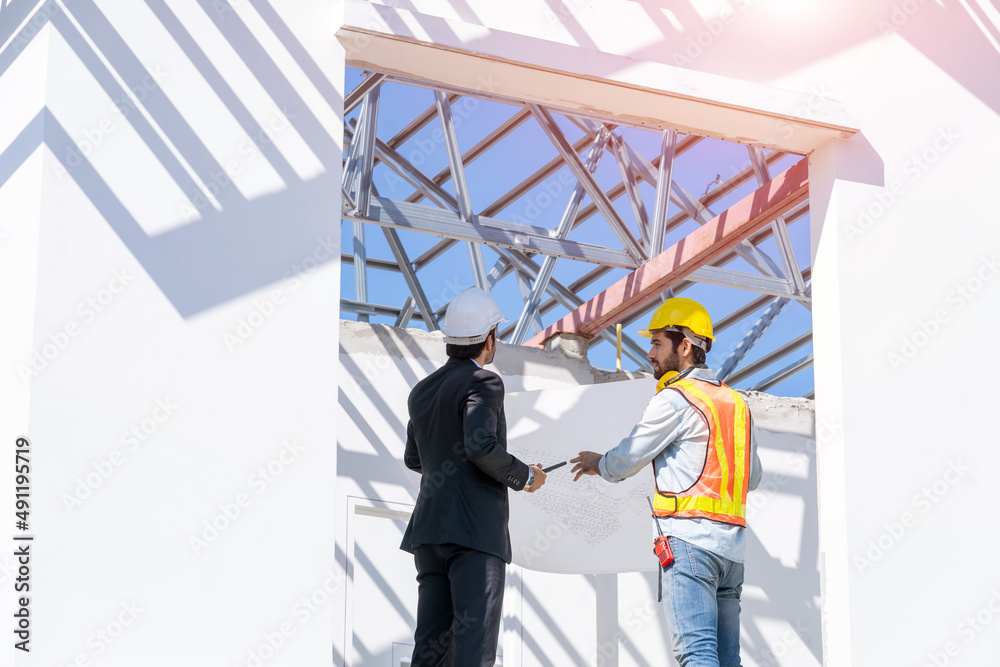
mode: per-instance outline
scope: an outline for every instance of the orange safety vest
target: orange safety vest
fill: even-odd
[[[750,464],[751,430],[750,413],[744,400],[733,390],[724,384],[716,386],[708,382],[684,378],[657,389],[669,388],[681,394],[700,414],[708,426],[709,434],[706,460],[700,476],[692,486],[680,492],[667,492],[656,488],[654,514],[659,517],[704,518],[724,523],[745,526],[747,489]]]

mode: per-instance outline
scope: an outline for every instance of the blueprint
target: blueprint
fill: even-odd
[[[586,476],[573,483],[572,463],[549,473],[545,484],[537,493],[509,492],[511,512],[510,527],[514,563],[533,570],[568,573],[602,573],[653,570],[656,564],[652,551],[653,528],[647,497],[652,493],[653,479],[651,467],[616,485],[596,476]],[[509,451],[528,464],[542,463],[543,468],[574,457],[583,449],[604,454],[628,434],[655,391],[655,381],[648,379],[508,394],[506,402]]]

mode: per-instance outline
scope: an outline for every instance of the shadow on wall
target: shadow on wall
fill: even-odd
[[[248,105],[227,82],[239,73],[222,71],[163,0],[148,0],[145,4],[217,96],[228,115],[214,119],[221,128],[235,121],[248,138],[246,146],[257,161],[266,161],[285,184],[281,190],[249,201],[235,184],[232,162],[221,164],[158,84],[157,71],[150,72],[93,0],[75,0],[60,5],[50,0],[42,3],[20,2],[4,9],[0,42],[13,37],[0,55],[0,77],[46,24],[51,24],[107,96],[107,102],[136,133],[186,200],[178,203],[178,211],[188,211],[193,220],[152,236],[114,192],[138,186],[126,169],[116,183],[107,181],[51,110],[43,107],[0,157],[0,187],[42,143],[48,147],[61,166],[55,168],[61,180],[68,175],[150,275],[181,316],[188,317],[292,275],[305,259],[312,258],[312,267],[339,257],[338,183],[343,140],[317,117],[277,62],[230,5],[199,0],[197,5],[251,73],[285,120],[305,141],[322,167],[313,178],[302,179],[292,166],[296,156],[284,155]],[[251,4],[336,116],[341,115],[343,98],[267,0],[251,0]],[[132,153],[118,157],[130,161],[142,157]],[[68,86],[77,84],[64,79],[55,85]],[[29,19],[16,36],[19,20]],[[137,100],[136,90],[142,93],[141,112]]]
[[[152,237],[115,194],[120,184],[106,181],[53,113],[44,107],[0,156],[0,186],[40,144],[44,143],[184,318],[286,277],[307,257],[321,264],[334,258],[329,249],[339,237],[339,212],[335,208],[343,138],[332,134],[235,9],[207,0],[198,0],[198,6],[320,161],[322,173],[303,180],[228,82],[228,75],[203,50],[164,0],[148,0],[145,5],[213,90],[259,154],[285,183],[282,189],[249,202],[183,115],[159,87],[145,84],[155,78],[92,0],[77,0],[63,4],[5,1],[0,39],[8,44],[0,54],[1,76],[44,25],[50,22],[111,100],[130,99],[130,89],[145,89],[142,112],[123,116],[197,214],[196,219]],[[883,35],[898,33],[999,114],[1000,92],[994,73],[1000,69],[1000,25],[975,2],[944,6],[927,0],[834,2],[770,3],[733,0],[724,14],[708,18],[692,2],[676,4],[668,13],[646,2],[646,14],[664,38],[627,55],[755,81],[770,81],[806,64]],[[335,114],[340,114],[343,98],[267,0],[249,2]],[[581,45],[593,48],[595,43],[573,11],[559,10],[560,18]]]
[[[743,601],[743,654],[747,665],[821,664],[822,657],[818,552],[818,531],[815,445],[812,438],[757,430],[765,468],[760,488],[750,495],[751,514],[747,545],[747,579]],[[406,422],[406,398],[412,385],[439,365],[410,335],[385,327],[372,327],[371,335],[342,336],[340,355],[343,379],[339,396],[338,477],[345,492],[374,500],[413,506],[420,477],[404,468],[402,456]],[[562,655],[576,664],[589,664],[594,628],[555,611],[556,602],[526,589],[523,593],[523,617],[543,620],[542,627],[521,627],[524,650],[539,664],[555,664],[546,655]],[[579,424],[584,432],[595,416],[581,405],[561,405],[558,413],[534,408],[515,415],[508,405],[508,424],[511,429],[521,420],[530,420],[541,431]],[[400,589],[394,578],[381,576],[373,560],[356,554],[350,564],[346,553],[337,553],[347,571],[366,577],[386,609],[401,613]],[[646,667],[658,664],[637,634],[635,641],[621,640],[618,651],[629,656],[630,663]],[[668,636],[661,613],[657,612],[642,634]],[[588,442],[583,434],[577,438],[579,449],[605,451],[617,442]],[[639,596],[656,600],[656,578],[650,573]],[[561,575],[553,574],[546,586],[559,587]],[[627,435],[632,423],[621,423],[621,437]],[[389,649],[371,644],[365,649],[377,653]],[[412,573],[406,560],[405,582],[411,584]],[[648,543],[644,533],[640,550],[647,556]],[[545,549],[558,548],[557,535]],[[813,658],[802,663],[807,651]],[[568,468],[551,474],[568,473]]]
[[[775,2],[732,0],[726,3],[695,3],[688,0],[665,10],[649,2],[642,2],[650,21],[657,26],[664,39],[626,54],[634,57],[761,83],[765,83],[863,43],[897,33],[994,111],[1000,114],[1000,86],[996,86],[996,73],[1000,68],[1000,31],[995,12],[982,10],[980,2],[942,3],[930,0],[813,0],[806,2]],[[705,15],[705,6],[719,7],[715,15]]]
[[[822,634],[818,536],[818,500],[816,439],[792,433],[779,433],[755,428],[764,470],[761,484],[749,495],[746,570],[741,619],[743,663],[760,666],[822,664]],[[561,432],[578,449],[602,453],[615,446],[619,440],[595,441],[587,435],[597,422],[615,414],[620,424],[618,439],[627,436],[643,406],[608,404],[605,413],[596,415],[592,406],[560,405],[554,412],[551,400],[544,411],[533,407],[515,414],[508,409],[508,423],[513,429],[521,419],[530,425],[536,441]],[[535,540],[531,554],[539,563],[581,524],[607,534],[637,516],[642,518],[643,528],[636,547],[627,537],[616,537],[613,545],[597,543],[597,559],[605,549],[633,549],[652,560],[648,542],[649,511],[644,497],[619,499],[605,517],[561,503],[562,517],[553,514],[548,524],[537,529],[534,534],[546,536],[542,548]],[[548,505],[538,502],[546,491],[557,491],[560,474],[568,475],[569,467],[552,472],[534,505]],[[592,556],[583,546],[566,549],[564,557],[590,562]],[[612,486],[590,477],[597,497],[614,498]],[[655,600],[657,595],[655,576],[647,577],[649,599]],[[652,488],[652,476],[648,466],[637,474]],[[655,616],[663,638],[668,636],[661,613]],[[815,661],[802,662],[807,651]],[[619,652],[631,646],[623,640]],[[531,563],[526,561],[519,564],[527,568]],[[635,657],[636,664],[647,664]],[[576,543],[568,539],[563,546]],[[517,449],[516,438],[511,447]]]
[[[337,467],[338,483],[346,494],[356,493],[371,500],[412,505],[417,495],[420,476],[406,469],[402,461],[406,422],[406,398],[411,387],[439,365],[411,337],[397,330],[376,326],[365,340],[364,352],[353,341],[340,344],[342,379],[339,396]],[[547,622],[534,633],[531,628],[522,628],[524,645],[540,665],[554,665],[546,656],[546,643],[554,642],[574,658],[574,664],[588,664],[579,648],[580,638],[570,634],[571,619],[553,618],[543,600],[526,591],[523,603],[527,614]],[[338,548],[338,557],[353,584],[361,578],[367,579],[382,598],[379,604],[413,623],[411,611],[402,603],[398,580],[411,584],[415,573],[406,554],[399,552],[400,562],[406,561],[406,572],[383,576],[373,558],[363,552],[350,555]],[[362,665],[391,652],[391,645],[366,645],[357,635],[364,630],[356,628],[356,636],[348,639]],[[653,664],[640,659],[636,664],[649,667]],[[584,635],[593,633],[589,630],[583,630]]]
[[[758,430],[757,436],[762,455],[772,454],[794,465],[794,474],[772,469],[765,463],[761,485],[751,494],[746,547],[747,586],[760,586],[766,595],[762,600],[745,591],[742,606],[744,620],[742,655],[752,657],[759,666],[790,664],[787,657],[800,641],[808,649],[818,664],[822,664],[822,637],[818,534],[818,500],[816,444],[814,439]],[[794,634],[784,631],[779,637],[765,636],[765,628],[779,618]],[[798,540],[786,540],[797,535]]]
[[[637,0],[646,24],[639,27],[641,46],[629,51],[617,50],[622,55],[764,84],[871,40],[898,34],[996,112],[1000,114],[1000,86],[996,85],[995,71],[1000,70],[1000,27],[994,3],[983,0],[944,3],[939,0],[736,0],[710,2],[690,0],[668,3]],[[561,27],[574,45],[601,52],[604,35],[594,34],[593,25],[606,32],[608,18],[619,19],[599,4],[583,0],[539,0],[540,10]],[[466,0],[451,4],[455,13],[468,24],[483,25]],[[399,1],[386,4],[417,13],[411,2]],[[591,75],[606,76],[616,72],[593,70]],[[488,32],[477,39],[482,43],[492,39]],[[443,23],[435,22],[435,30],[446,29]],[[477,42],[467,42],[468,49],[475,50]],[[613,26],[620,31],[629,26]]]

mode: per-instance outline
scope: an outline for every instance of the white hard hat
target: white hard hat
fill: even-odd
[[[485,341],[490,331],[499,323],[509,321],[503,315],[495,300],[485,291],[477,287],[471,287],[455,297],[448,306],[441,327],[445,343],[460,345],[473,345]]]

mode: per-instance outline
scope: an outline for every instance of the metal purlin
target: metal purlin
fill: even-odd
[[[474,282],[487,290],[513,271],[524,302],[522,313],[501,333],[517,344],[541,328],[541,317],[557,305],[570,310],[584,303],[577,293],[616,268],[639,267],[663,249],[665,236],[689,219],[703,225],[716,216],[709,206],[754,177],[759,186],[770,182],[770,167],[786,154],[748,146],[751,164],[700,198],[686,191],[673,177],[677,158],[703,139],[668,129],[660,131],[660,152],[651,161],[639,153],[616,129],[617,121],[496,97],[498,101],[523,107],[465,152],[461,153],[451,107],[465,95],[490,99],[496,96],[402,80],[372,71],[345,98],[345,114],[361,106],[357,120],[345,124],[345,140],[349,145],[343,174],[344,219],[353,221],[354,253],[343,257],[355,265],[356,300],[342,300],[342,309],[366,321],[372,314],[394,316],[397,327],[419,318],[433,332],[444,309],[432,310],[417,275],[458,241],[466,241]],[[804,271],[799,270],[786,226],[808,211],[808,202],[771,222],[769,232],[742,241],[729,254],[694,271],[667,291],[675,295],[697,282],[749,290],[762,295],[720,319],[720,323],[769,307],[719,370],[735,382],[765,368],[758,361],[736,371],[738,364],[786,304],[793,300],[809,308],[811,300]],[[559,154],[476,215],[465,178],[465,168],[533,118]],[[565,165],[578,179],[556,230],[499,219],[496,215]],[[377,138],[376,131],[381,86],[388,81],[432,88],[435,102],[388,141]],[[398,152],[398,148],[432,121],[439,118],[449,165],[430,178]],[[377,305],[368,296],[367,268],[400,271],[410,292],[400,307]],[[572,230],[599,212],[623,246],[619,249],[571,240]],[[372,184],[373,170],[380,163],[415,188],[403,201],[379,197]],[[381,226],[396,263],[366,257],[365,225]],[[559,256],[598,265],[568,286],[551,276]],[[443,239],[411,261],[400,238],[399,229],[439,235]],[[605,150],[613,155],[622,181],[605,192],[594,178],[597,162]],[[641,367],[648,368],[643,347],[625,336],[623,353]],[[559,113],[587,134],[571,143],[552,114]],[[811,357],[795,362],[759,384],[779,382],[810,364]],[[638,239],[612,202],[623,196],[634,217]],[[655,188],[655,204],[650,218],[638,187],[641,180]],[[765,238],[774,238],[781,263],[775,262],[755,244]],[[491,246],[500,257],[490,272],[485,269],[481,248],[484,243]],[[749,273],[724,267],[738,255],[759,273]],[[796,348],[789,343],[765,356],[772,364]],[[603,330],[590,344],[614,338]],[[451,195],[441,186],[451,180],[456,196]],[[678,209],[672,218],[668,215],[671,201]],[[435,205],[413,206],[425,198]],[[624,320],[629,323],[642,314],[633,313]],[[540,267],[532,257],[543,254]],[[592,201],[583,207],[584,195]],[[579,152],[590,147],[585,158]]]

